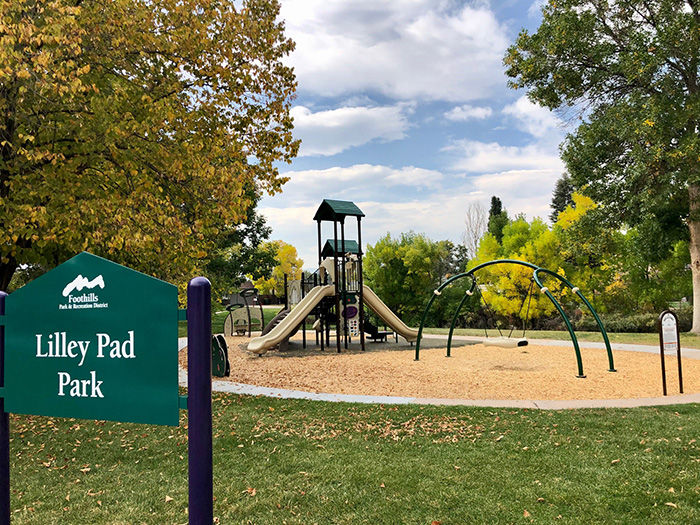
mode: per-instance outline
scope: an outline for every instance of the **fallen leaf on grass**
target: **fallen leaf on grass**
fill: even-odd
[[[430,524],[433,525],[442,525],[442,522],[436,521],[434,521]]]
[[[620,459],[614,459],[616,460],[612,460],[611,463],[612,464],[616,464],[620,462]]]
[[[670,502],[666,502],[665,505],[673,508],[677,508],[677,505],[674,503]]]
[[[171,497],[166,495],[165,497],[165,501],[166,503],[170,502],[174,500],[175,499]]]
[[[249,487],[245,490],[241,492],[246,493],[251,497],[253,497],[256,495],[257,491],[255,488]]]
[[[523,517],[530,517],[530,513],[526,510],[524,510],[523,515]]]

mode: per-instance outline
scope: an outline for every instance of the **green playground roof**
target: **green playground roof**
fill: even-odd
[[[339,252],[339,254],[348,253],[355,254],[359,254],[359,247],[357,242],[353,240],[348,240],[346,239],[343,246],[341,239],[336,242],[338,247],[344,246],[345,249]],[[328,239],[325,244],[322,250],[321,254],[322,258],[334,256],[334,244],[332,239]]]
[[[343,221],[346,216],[351,216],[364,217],[365,215],[353,202],[336,200],[324,199],[317,211],[314,217],[313,221]]]

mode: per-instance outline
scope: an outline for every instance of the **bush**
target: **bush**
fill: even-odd
[[[646,312],[648,313],[630,314],[603,314],[599,315],[606,331],[611,332],[646,333],[654,333],[658,331],[657,325],[660,312]],[[674,311],[678,317],[679,323],[679,329],[681,332],[690,331],[692,324],[692,307],[686,307]],[[598,331],[598,327],[593,316],[589,315],[584,316],[578,321],[574,323],[574,329],[582,331]]]

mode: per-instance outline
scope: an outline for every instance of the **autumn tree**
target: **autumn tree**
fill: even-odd
[[[247,188],[257,193],[278,191],[285,180],[279,175],[276,162],[291,160],[298,149],[289,112],[296,85],[292,69],[281,62],[294,48],[284,34],[277,0],[245,0],[240,3],[205,0],[163,0],[155,3],[136,0],[0,0],[0,288],[5,290],[19,265],[54,265],[85,249],[166,279],[184,278],[207,256],[221,230],[244,221],[253,199]]]
[[[523,30],[504,58],[512,88],[526,88],[530,99],[544,106],[581,117],[581,123],[576,131],[568,136],[563,146],[563,157],[574,184],[604,207],[606,216],[632,226],[672,214],[686,229],[692,269],[694,305],[693,332],[700,333],[700,255],[700,106],[700,3],[696,0],[556,0],[544,5],[542,23],[533,35]]]
[[[556,315],[555,308],[545,295],[540,293],[538,287],[532,284],[533,269],[515,264],[500,264],[490,266],[478,271],[475,275],[485,302],[491,313],[503,320],[507,320],[506,324],[522,328],[525,321]],[[505,225],[502,232],[502,243],[490,233],[483,237],[477,252],[477,257],[470,261],[467,268],[471,269],[486,262],[499,259],[512,259],[525,261],[564,275],[562,267],[561,246],[559,238],[543,221],[536,217],[531,223],[521,216]],[[553,279],[547,285],[556,296],[566,292],[559,282]]]
[[[281,297],[285,294],[284,285],[284,279],[286,274],[288,282],[301,279],[304,261],[298,257],[297,249],[292,245],[280,240],[267,242],[263,244],[262,249],[266,251],[273,251],[275,263],[270,276],[268,278],[262,277],[254,281],[254,284],[262,294],[273,294]]]

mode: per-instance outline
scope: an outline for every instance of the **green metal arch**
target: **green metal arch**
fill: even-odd
[[[435,290],[428,303],[422,317],[416,344],[415,360],[419,360],[420,343],[425,322],[429,310],[433,302],[446,287],[458,280],[467,277],[472,277],[472,284],[469,290],[473,292],[476,285],[476,281],[473,275],[476,271],[492,265],[503,264],[514,264],[523,266],[533,269],[533,278],[555,307],[564,321],[572,341],[577,359],[578,373],[577,377],[584,377],[583,368],[579,344],[571,323],[562,307],[549,291],[543,286],[539,277],[539,272],[543,272],[559,279],[573,290],[576,288],[568,281],[561,276],[549,270],[541,268],[529,262],[512,259],[501,259],[483,263],[466,272],[457,275],[449,279]],[[607,334],[596,312],[580,291],[576,289],[575,293],[580,297],[594,316],[604,338],[608,352],[610,371],[614,371],[612,355]],[[448,338],[447,355],[450,356],[451,343],[454,330],[459,313],[469,294],[467,293],[462,299],[453,318]]]
[[[601,320],[596,311],[580,290],[564,277],[550,270],[542,268],[539,268],[533,272],[533,277],[540,288],[544,288],[540,280],[538,274],[542,272],[558,279],[566,285],[580,298],[594,318],[603,337],[609,361],[609,372],[616,372],[614,365],[613,355],[608,335]]]

